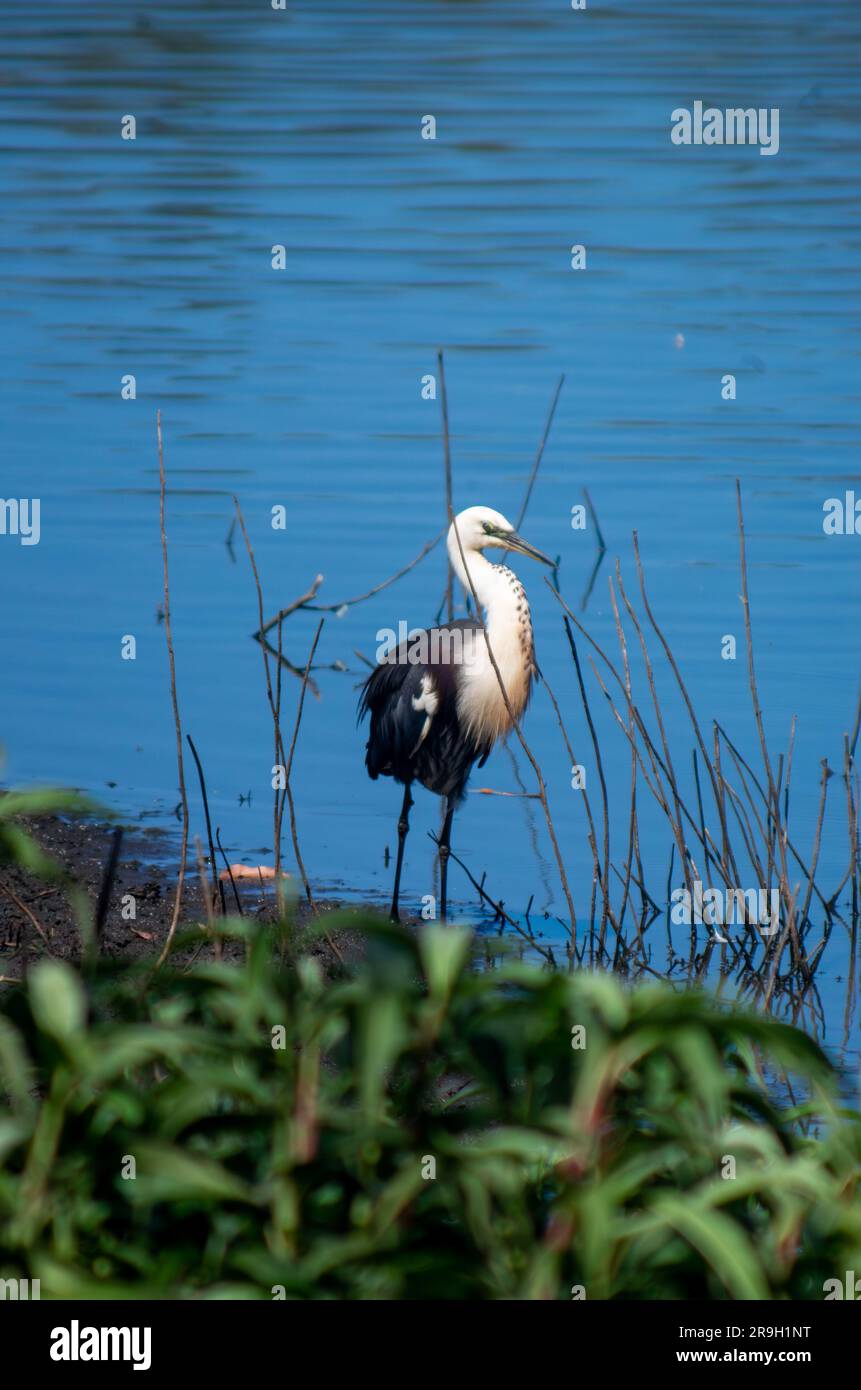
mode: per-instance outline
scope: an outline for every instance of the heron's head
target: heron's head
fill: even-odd
[[[491,547],[517,552],[551,566],[553,561],[518,535],[511,523],[500,513],[490,508],[475,505],[460,512],[449,530],[447,544],[449,555],[456,569],[459,556],[458,535],[464,554],[468,557],[471,552],[480,552]]]

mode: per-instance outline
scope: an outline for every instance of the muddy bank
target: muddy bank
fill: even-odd
[[[46,955],[73,960],[80,958],[82,946],[79,924],[68,892],[71,884],[82,890],[93,921],[106,880],[116,826],[98,821],[45,814],[21,824],[59,868],[63,876],[57,881],[47,881],[8,863],[0,864],[0,981],[20,980],[30,962]],[[124,826],[115,870],[107,885],[107,903],[99,940],[103,956],[129,959],[157,954],[167,937],[174,908],[177,877],[178,846],[173,836],[161,829]],[[198,869],[191,852],[177,933],[199,933],[206,954],[209,950],[201,927],[206,921],[206,909]],[[274,893],[255,877],[235,881],[243,914],[263,920],[275,919]],[[334,947],[324,939],[316,949],[326,965],[356,954],[356,939],[342,923],[329,934]],[[331,899],[315,901],[324,917],[337,911],[360,912],[364,909]],[[296,903],[294,914],[298,928],[306,926],[312,914],[303,896]],[[237,913],[230,882],[224,884],[228,912]],[[227,942],[224,956],[240,950]]]

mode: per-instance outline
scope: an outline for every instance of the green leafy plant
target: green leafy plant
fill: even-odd
[[[469,931],[431,925],[414,934],[377,920],[348,917],[349,930],[363,941],[359,964],[326,979],[311,939],[244,920],[220,924],[245,949],[243,962],[201,961],[185,970],[103,962],[82,976],[67,963],[44,961],[0,1001],[0,1086],[8,1100],[0,1119],[0,1276],[40,1278],[43,1297],[540,1298],[707,1298],[822,1297],[823,1281],[861,1262],[861,1116],[840,1108],[830,1067],[812,1040],[791,1027],[659,984],[626,988],[607,974],[553,972],[515,961],[482,970]],[[789,1109],[777,1102],[787,1073],[806,1099]]]

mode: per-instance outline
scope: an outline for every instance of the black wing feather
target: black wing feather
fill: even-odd
[[[442,628],[425,630],[399,646],[391,659],[377,666],[364,685],[359,704],[359,719],[370,713],[370,735],[367,745],[366,764],[370,777],[391,776],[404,783],[416,779],[431,790],[457,800],[462,796],[469,773],[477,758],[483,766],[493,744],[479,743],[460,725],[457,716],[457,665],[444,658],[450,653],[447,641],[433,639],[436,633],[440,637],[453,628],[476,631],[481,625],[473,620],[458,620]],[[429,676],[439,704],[425,738],[421,738],[428,712],[414,709],[413,700],[420,695],[424,677]],[[416,662],[417,643],[423,638],[428,660]]]

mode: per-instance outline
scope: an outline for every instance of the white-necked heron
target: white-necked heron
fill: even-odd
[[[461,511],[447,533],[449,563],[469,594],[472,585],[485,614],[487,638],[477,617],[414,632],[386,654],[365,683],[359,706],[360,718],[370,712],[370,733],[365,761],[370,777],[391,776],[405,788],[398,828],[398,846],[391,914],[397,921],[400,882],[414,780],[446,799],[446,813],[439,841],[440,881],[440,916],[447,917],[447,869],[453,813],[463,796],[474,763],[484,764],[496,741],[510,732],[512,722],[487,650],[488,639],[515,719],[519,719],[527,704],[536,668],[530,610],[522,583],[508,567],[489,562],[481,552],[492,548],[515,551],[550,565],[552,561],[520,537],[503,515],[489,508],[477,506]]]

